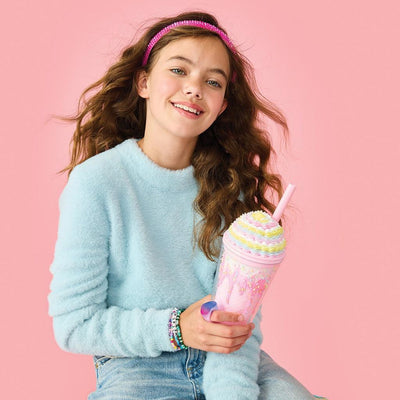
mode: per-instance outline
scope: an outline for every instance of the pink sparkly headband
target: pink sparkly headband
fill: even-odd
[[[234,54],[236,50],[233,44],[227,35],[221,30],[215,26],[206,22],[198,20],[182,20],[184,21],[179,21],[165,27],[156,34],[150,41],[145,52],[142,63],[142,67],[146,65],[151,52],[153,48],[159,40],[173,29],[180,26],[192,26],[201,28],[218,34],[221,39]]]

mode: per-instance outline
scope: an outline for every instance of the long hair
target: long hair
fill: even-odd
[[[202,218],[195,231],[196,240],[200,248],[209,259],[213,259],[218,253],[216,240],[240,214],[248,211],[261,209],[274,212],[274,199],[282,196],[282,183],[280,177],[271,170],[273,150],[268,131],[262,128],[260,122],[264,116],[281,126],[285,135],[289,132],[285,117],[278,108],[259,93],[256,85],[252,66],[244,56],[238,52],[233,53],[226,47],[229,55],[231,75],[234,70],[235,79],[229,81],[225,94],[228,104],[226,109],[207,130],[199,136],[191,161],[194,168],[195,177],[199,183],[199,190],[194,206]],[[220,36],[204,29],[188,26],[177,27],[161,38],[153,48],[146,66],[142,67],[142,59],[147,46],[152,37],[165,27],[177,21],[186,20],[200,20],[214,25],[223,30],[212,15],[199,12],[189,12],[170,18],[165,18],[152,25],[135,44],[128,47],[123,51],[118,61],[110,67],[104,76],[85,90],[80,97],[77,114],[66,119],[77,124],[71,143],[72,147],[70,164],[62,171],[70,173],[74,167],[91,157],[115,146],[129,138],[141,139],[144,135],[146,119],[146,101],[137,94],[136,81],[139,72],[144,70],[150,72],[156,61],[158,52],[172,41],[188,37]]]

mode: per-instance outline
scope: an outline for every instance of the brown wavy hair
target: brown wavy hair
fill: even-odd
[[[244,56],[238,52],[234,53],[226,47],[230,58],[230,70],[236,72],[234,82],[230,81],[225,94],[228,104],[227,108],[206,131],[199,136],[191,161],[194,168],[195,177],[199,183],[199,192],[195,200],[195,208],[202,217],[201,223],[196,227],[195,238],[200,248],[210,260],[218,254],[217,238],[226,230],[236,217],[245,212],[262,209],[271,212],[275,210],[274,201],[282,195],[282,183],[279,175],[272,172],[271,157],[274,153],[268,131],[262,127],[261,120],[266,117],[282,127],[285,137],[288,131],[286,119],[278,108],[259,93],[256,84],[252,66]],[[201,28],[186,26],[175,28],[160,39],[151,52],[147,65],[142,67],[142,58],[150,39],[164,27],[180,20],[200,20],[214,25],[222,29],[213,15],[200,12],[187,12],[171,18],[163,18],[148,28],[138,41],[124,50],[116,63],[110,67],[104,76],[85,90],[80,98],[76,115],[64,119],[76,123],[76,127],[71,143],[72,147],[70,164],[62,171],[70,173],[74,167],[91,157],[115,146],[129,138],[141,139],[144,135],[146,119],[146,101],[137,94],[136,79],[140,71],[150,72],[156,61],[158,52],[172,41],[188,37],[220,36]]]

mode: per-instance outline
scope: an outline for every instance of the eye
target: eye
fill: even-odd
[[[207,80],[207,83],[211,86],[218,88],[222,88],[223,87],[219,84],[220,83],[214,80]]]
[[[169,70],[171,71],[171,72],[178,75],[184,75],[185,73],[183,69],[176,67]]]

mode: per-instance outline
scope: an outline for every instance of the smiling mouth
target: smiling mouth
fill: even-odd
[[[198,110],[197,110],[193,108],[189,107],[188,106],[177,103],[172,103],[173,106],[180,109],[187,111],[196,115],[199,115],[203,112]]]

